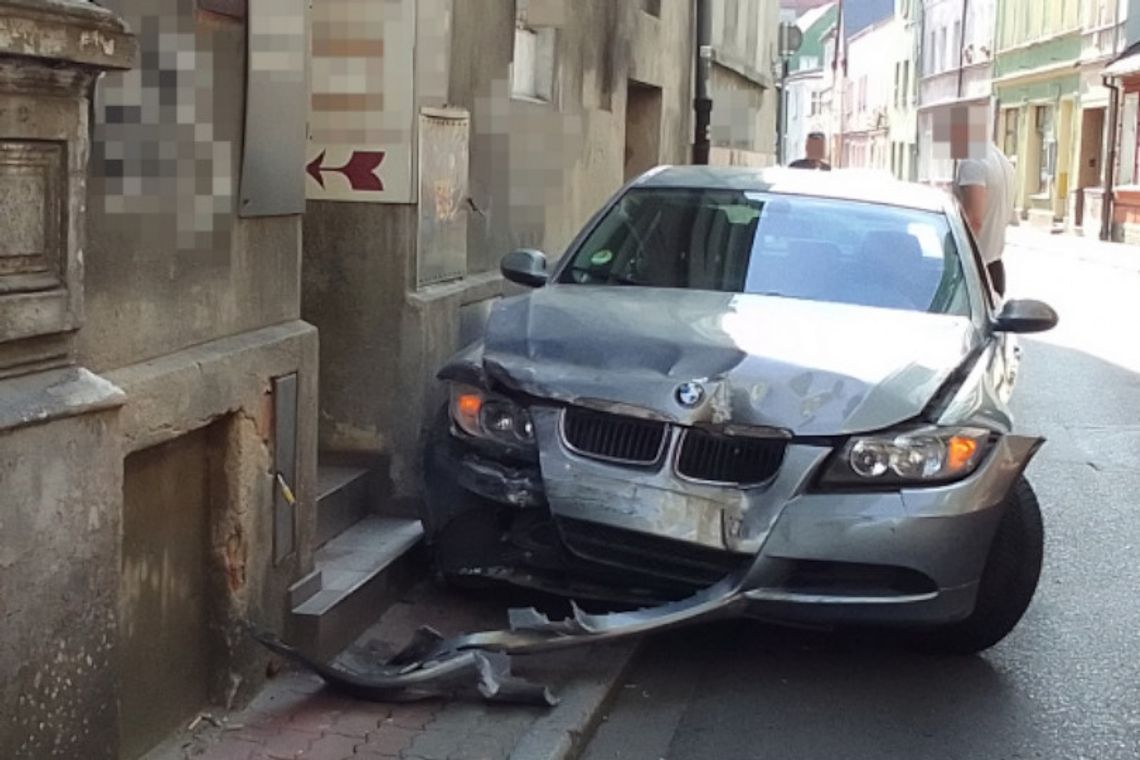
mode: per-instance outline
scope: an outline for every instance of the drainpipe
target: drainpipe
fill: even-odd
[[[692,154],[693,163],[697,165],[705,165],[709,164],[710,147],[710,130],[712,102],[709,92],[709,81],[712,52],[711,45],[711,0],[695,0],[696,16],[696,39],[697,45],[695,97],[693,106],[695,117],[695,133]]]
[[[844,99],[846,80],[846,69],[845,60],[841,65],[840,54],[846,55],[845,45],[843,45],[844,29],[844,0],[838,0],[837,10],[835,52],[832,63],[833,71],[833,86],[838,104],[837,112],[838,122],[836,149],[832,161],[833,166],[841,169],[844,165],[844,131],[845,121],[844,110],[845,106]],[[844,76],[841,84],[839,74],[842,69]]]
[[[781,165],[785,162],[786,134],[788,127],[788,93],[789,59],[781,56],[780,70],[779,97],[777,103],[777,121],[776,164]]]
[[[959,102],[963,99],[964,71],[964,60],[966,25],[969,4],[969,0],[962,0],[962,10],[958,50],[957,71],[957,99]],[[951,179],[952,183],[957,181],[957,177],[960,164],[960,160],[955,158],[954,165],[954,175]]]
[[[964,56],[965,46],[966,24],[969,4],[969,0],[962,0],[962,11],[959,42],[959,54],[957,64],[958,68],[957,87],[957,97],[959,101],[963,98],[964,70]]]
[[[1102,76],[1103,85],[1110,90],[1110,99],[1108,113],[1108,152],[1105,164],[1105,172],[1104,189],[1102,199],[1102,214],[1099,240],[1104,241],[1111,241],[1114,206],[1114,191],[1115,171],[1117,159],[1117,149],[1120,96],[1120,86],[1111,76]]]

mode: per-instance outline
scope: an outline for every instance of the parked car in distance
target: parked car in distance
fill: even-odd
[[[530,249],[511,253],[501,263],[505,277],[532,289],[496,304],[481,340],[454,356],[439,373],[449,393],[427,447],[424,522],[438,568],[446,577],[507,582],[574,597],[644,605],[684,598],[727,578],[745,605],[742,613],[788,623],[892,625],[915,629],[916,640],[935,650],[972,653],[994,645],[1014,628],[1034,596],[1042,563],[1043,533],[1039,504],[1023,473],[1043,440],[1014,433],[1008,401],[1015,375],[1012,335],[1050,330],[1058,317],[1045,303],[1016,300],[998,304],[956,202],[941,191],[891,180],[833,173],[688,166],[657,168],[624,187],[590,220],[557,263]]]

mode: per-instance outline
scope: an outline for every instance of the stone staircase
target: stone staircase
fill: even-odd
[[[425,566],[420,548],[424,531],[418,520],[388,515],[383,512],[376,466],[323,457],[318,472],[319,487],[316,542],[317,546],[314,571],[290,588],[290,604],[292,609],[290,637],[304,650],[324,660],[331,659],[351,643],[423,573]]]

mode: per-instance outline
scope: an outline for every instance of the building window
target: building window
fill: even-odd
[[[1016,109],[1007,109],[1004,113],[1004,129],[1002,150],[1008,159],[1013,160],[1018,156],[1019,133],[1019,120],[1020,112]]]
[[[949,56],[952,68],[960,68],[962,64],[962,48],[963,48],[961,32],[961,21],[955,20],[953,30],[953,39],[950,44],[953,51]]]
[[[1119,168],[1118,185],[1132,185],[1137,183],[1137,174],[1136,170],[1138,123],[1140,119],[1140,93],[1133,91],[1124,95],[1121,119]]]
[[[905,60],[903,64],[902,83],[901,106],[905,108],[911,103],[910,90],[911,92],[910,78],[911,72],[910,70],[911,64],[910,60]]]
[[[896,107],[899,107],[900,103],[901,83],[901,63],[896,63],[894,70],[894,98],[893,102]]]
[[[554,96],[556,30],[552,28],[535,28],[528,24],[526,16],[526,1],[516,0],[516,18],[511,73],[512,97],[551,102]]]
[[[811,94],[811,115],[814,116],[819,115],[822,111],[822,93],[818,91],[813,91]]]
[[[1056,168],[1057,149],[1054,120],[1054,110],[1052,106],[1036,106],[1036,124],[1037,136],[1040,146],[1040,166],[1037,193],[1043,195],[1049,194],[1052,190],[1054,173]]]

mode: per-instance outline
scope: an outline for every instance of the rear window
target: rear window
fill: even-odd
[[[587,285],[635,286],[736,292],[915,311],[969,315],[970,305],[962,264],[950,227],[942,214],[859,202],[736,191],[638,188],[629,192],[606,214],[581,247],[573,254],[559,281]]]

